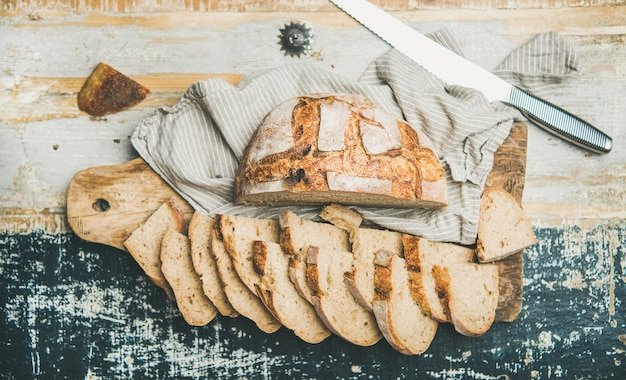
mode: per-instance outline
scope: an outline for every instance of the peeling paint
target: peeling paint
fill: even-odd
[[[415,356],[400,355],[383,341],[372,347],[356,347],[335,337],[316,345],[305,344],[284,328],[273,334],[264,334],[246,319],[217,318],[207,326],[199,328],[186,325],[173,303],[167,300],[163,292],[149,281],[129,256],[113,248],[87,243],[70,234],[0,235],[0,301],[5,305],[1,320],[0,341],[12,342],[11,346],[0,345],[0,367],[11,368],[16,378],[45,377],[51,374],[86,379],[155,377],[162,378],[327,378],[366,379],[370,378],[497,379],[619,378],[626,373],[626,322],[620,308],[626,295],[626,287],[621,279],[625,252],[625,227],[612,224],[589,230],[536,229],[540,243],[527,251],[525,265],[524,305],[519,320],[512,323],[498,323],[484,336],[476,338],[461,337],[450,325],[442,324],[426,354]],[[579,246],[604,246],[604,252],[589,259]],[[582,245],[565,245],[564,236],[580,236]],[[611,314],[608,301],[610,293],[615,295],[615,313]],[[608,254],[614,255],[615,264],[613,272],[608,266]]]

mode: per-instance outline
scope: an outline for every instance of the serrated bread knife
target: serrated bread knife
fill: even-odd
[[[609,153],[612,148],[612,139],[607,135],[584,120],[513,85],[440,45],[366,0],[329,0],[382,39],[446,83],[477,89],[483,93],[489,101],[501,101],[517,108],[528,118],[548,131],[563,139],[596,153]]]

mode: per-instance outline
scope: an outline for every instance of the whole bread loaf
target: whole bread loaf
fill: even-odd
[[[448,204],[444,171],[429,139],[404,121],[397,118],[358,95],[337,94],[301,96],[289,99],[270,112],[253,135],[245,151],[236,180],[235,203],[252,205],[321,204],[334,203],[392,207],[441,207]]]

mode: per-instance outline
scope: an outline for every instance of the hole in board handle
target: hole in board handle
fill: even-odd
[[[110,209],[110,205],[108,201],[104,199],[100,198],[99,197],[92,205],[93,209],[98,212],[105,212]]]

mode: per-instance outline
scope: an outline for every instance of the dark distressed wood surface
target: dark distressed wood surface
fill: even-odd
[[[626,262],[626,251],[613,249],[626,238],[624,227],[601,227],[588,231],[571,226],[564,228],[537,228],[538,245],[526,251],[524,301],[520,317],[512,323],[497,323],[484,337],[464,338],[447,325],[442,325],[428,351],[421,356],[405,356],[396,352],[384,340],[369,348],[356,347],[334,336],[317,345],[306,344],[285,328],[271,335],[263,333],[247,319],[218,317],[205,327],[190,327],[185,323],[172,302],[148,280],[128,254],[111,247],[87,242],[71,234],[1,234],[0,241],[1,294],[0,366],[3,378],[28,379],[70,378],[98,379],[127,378],[291,378],[414,379],[418,378],[447,379],[623,379],[626,374],[625,355],[624,308],[620,301],[626,297],[626,286],[619,280],[613,288],[609,280],[623,273]],[[572,235],[578,236],[583,246],[593,246],[597,254],[589,255],[586,250],[568,247]]]

